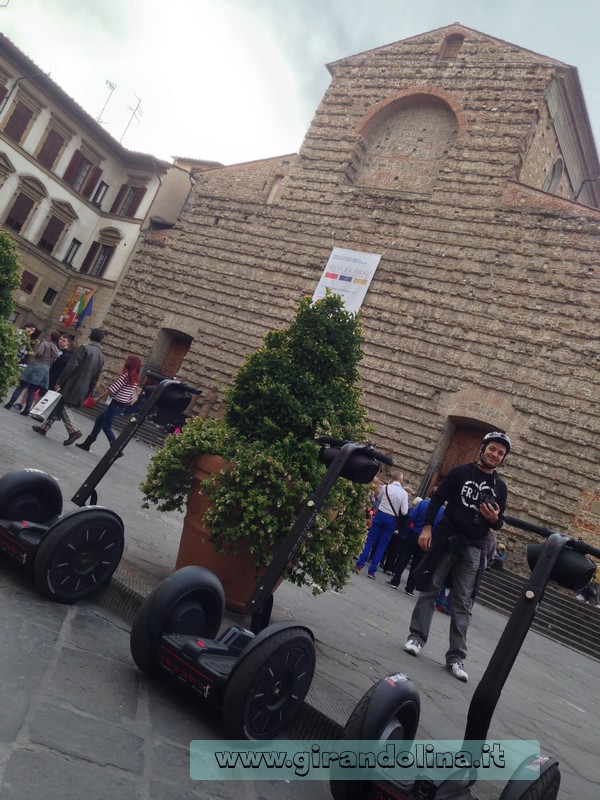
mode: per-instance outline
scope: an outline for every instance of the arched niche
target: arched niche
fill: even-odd
[[[350,180],[356,184],[390,190],[415,192],[419,193],[431,191],[438,175],[455,141],[464,128],[464,116],[449,99],[433,93],[418,91],[406,93],[378,106],[367,115],[359,128],[360,137],[352,167],[349,173]]]

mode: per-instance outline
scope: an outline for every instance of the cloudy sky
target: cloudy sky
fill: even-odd
[[[230,164],[297,151],[330,78],[325,63],[456,22],[578,67],[597,146],[600,141],[600,87],[598,83],[600,0],[312,0],[0,0],[0,29],[126,147],[168,160],[174,155],[215,160]],[[117,85],[112,93],[106,82]]]

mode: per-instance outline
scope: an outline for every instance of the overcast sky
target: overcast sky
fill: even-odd
[[[168,160],[176,155],[235,163],[297,151],[329,81],[326,63],[456,22],[577,67],[597,144],[600,140],[600,88],[598,84],[600,0],[0,0],[0,29],[95,118],[126,147]],[[117,86],[111,95],[107,80]],[[140,100],[139,113],[131,118]]]

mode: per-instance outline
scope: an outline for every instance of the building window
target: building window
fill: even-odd
[[[53,251],[65,227],[65,222],[57,217],[55,216],[51,216],[38,243],[38,246],[50,253]]]
[[[56,299],[58,295],[58,291],[51,288],[48,288],[42,300],[43,303],[49,306],[53,304]]]
[[[6,179],[9,175],[15,172],[15,168],[8,158],[5,153],[0,153],[0,187],[2,186]]]
[[[69,185],[76,191],[87,198],[91,197],[93,191],[97,184],[102,173],[102,169],[91,161],[81,150],[77,150],[73,156],[64,174],[63,179]]]
[[[109,213],[123,216],[134,217],[146,192],[146,187],[135,187],[127,184],[123,184],[118,192]]]
[[[92,198],[92,203],[100,208],[105,195],[109,187],[108,184],[101,180]]]
[[[555,160],[550,171],[545,180],[542,190],[549,193],[555,193],[559,186],[564,170],[564,163],[562,157],[558,156]]]
[[[21,277],[21,282],[20,289],[27,294],[31,294],[37,283],[38,277],[26,270],[24,270]]]
[[[70,128],[58,117],[52,114],[48,125],[37,150],[36,157],[39,163],[51,170],[53,169],[59,157],[64,150],[66,145],[73,137],[74,131]]]
[[[49,253],[53,253],[56,249],[65,231],[78,217],[72,206],[68,203],[56,200],[51,202],[51,206],[45,227],[38,242],[38,246]]]
[[[14,106],[11,114],[4,128],[4,132],[9,138],[13,139],[16,143],[20,143],[33,117],[33,111],[23,103],[21,101],[17,101]]]
[[[27,176],[21,178],[17,193],[15,194],[14,199],[5,219],[6,226],[17,232],[21,233],[26,223],[31,216],[32,211],[39,202],[41,198],[47,196],[45,187],[37,180]]]
[[[32,123],[41,110],[42,106],[39,100],[22,86],[19,86],[12,108],[3,129],[5,134],[18,144],[21,144],[31,126]]]
[[[78,239],[73,238],[71,242],[63,259],[63,262],[65,265],[72,266],[73,260],[80,247],[82,243]]]
[[[455,60],[457,57],[461,49],[464,42],[464,36],[457,34],[451,34],[445,38],[438,56],[438,60],[442,61],[449,60]]]
[[[270,205],[275,201],[281,185],[284,179],[284,175],[276,175],[273,179],[267,199],[266,203]]]
[[[17,232],[21,231],[29,216],[34,205],[34,201],[29,197],[23,193],[19,192],[5,220],[6,226]]]
[[[97,277],[102,277],[107,268],[114,253],[115,249],[114,245],[103,244],[97,241],[92,244],[85,258],[80,271]]]
[[[53,168],[58,156],[62,149],[65,143],[64,137],[53,129],[49,129],[37,155],[37,159],[41,164],[49,169]]]

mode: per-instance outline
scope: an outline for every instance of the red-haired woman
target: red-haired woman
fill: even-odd
[[[116,436],[112,429],[112,424],[116,418],[124,412],[127,406],[131,405],[135,389],[139,384],[139,378],[141,367],[141,360],[136,356],[129,356],[124,363],[120,376],[109,386],[107,390],[95,399],[99,400],[108,395],[111,399],[109,405],[96,420],[92,430],[84,442],[76,444],[78,448],[89,451],[91,444],[95,441],[101,430],[105,433],[110,445],[116,440]]]

